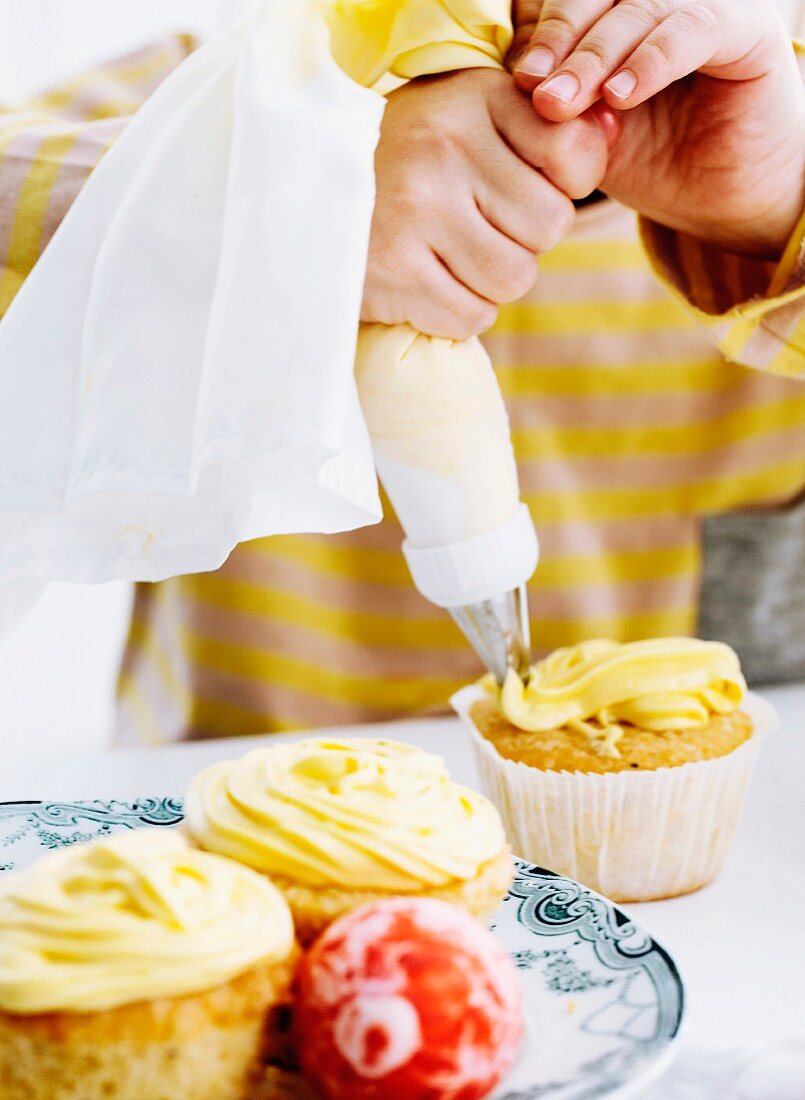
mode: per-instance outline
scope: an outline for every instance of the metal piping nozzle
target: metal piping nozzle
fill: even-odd
[[[509,669],[513,668],[525,681],[529,672],[531,661],[530,631],[526,587],[522,585],[500,596],[464,606],[450,608],[450,613],[487,669],[491,672],[499,684],[503,683]]]

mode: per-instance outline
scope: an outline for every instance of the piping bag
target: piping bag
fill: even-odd
[[[375,464],[406,531],[405,553],[421,592],[452,612],[498,678],[528,650],[522,585],[536,563],[536,542],[519,498],[506,417],[492,369],[479,344],[431,340],[408,330],[366,328],[361,332],[356,382],[353,368],[374,194],[373,161],[386,92],[410,78],[467,67],[500,68],[512,36],[510,0],[255,0],[252,13],[192,54],[161,84],[102,158],[0,322],[0,637],[20,619],[49,581],[99,583],[112,578],[149,581],[217,568],[237,543],[278,533],[343,531],[380,520]]]
[[[526,584],[538,563],[538,541],[528,507],[520,501],[518,480],[505,405],[489,358],[478,338],[460,342],[423,336],[406,326],[363,325],[359,337],[356,362],[358,392],[371,439],[377,471],[406,534],[403,551],[416,587],[429,601],[448,610],[490,672],[502,683],[510,667],[525,677],[531,662]]]

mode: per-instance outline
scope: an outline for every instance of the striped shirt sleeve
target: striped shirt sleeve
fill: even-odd
[[[646,218],[640,218],[641,237],[650,262],[656,274],[689,309],[709,333],[719,351],[730,361],[790,378],[805,378],[805,216],[804,212],[778,265],[730,253],[689,235],[666,228]],[[805,69],[805,45],[797,41],[794,46]]]
[[[642,240],[655,273],[692,311],[700,323],[707,329],[720,352],[731,361],[787,377],[805,377],[805,220],[803,216],[778,266],[728,253],[697,239],[641,219]]]

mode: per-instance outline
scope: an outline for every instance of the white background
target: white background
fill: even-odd
[[[90,589],[54,584],[29,618],[0,648],[0,742],[4,759],[43,756],[90,749],[106,743],[111,725],[114,676],[123,640],[130,599],[128,585],[116,584]],[[0,0],[0,95],[7,101],[78,71],[101,58],[123,52],[166,30],[189,30],[206,34],[250,9],[257,0]],[[777,0],[778,6],[792,25],[805,6],[801,0]]]
[[[112,721],[114,679],[122,647],[131,599],[130,586],[121,583],[94,587],[51,585],[37,608],[9,639],[0,644],[0,742],[4,761],[98,748],[107,743]],[[80,71],[99,60],[121,54],[168,30],[207,34],[253,7],[255,0],[0,0],[0,94],[7,103]]]
[[[156,35],[169,31],[187,31],[206,35],[256,6],[257,0],[0,0],[0,92],[5,96],[21,95],[32,88],[38,88],[80,71],[100,59],[112,57],[144,43]]]

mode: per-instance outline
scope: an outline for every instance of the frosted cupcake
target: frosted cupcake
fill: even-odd
[[[482,787],[500,809],[516,852],[526,858],[577,880],[619,902],[649,900],[691,892],[708,883],[720,870],[738,825],[745,793],[762,734],[775,724],[773,709],[747,693],[736,654],[725,645],[682,638],[667,638],[623,644],[601,639],[558,651],[533,667],[526,683],[511,670],[501,690],[487,681],[459,693],[452,701],[471,731],[482,776]]]
[[[336,918],[366,902],[393,895],[436,897],[460,905],[482,919],[490,915],[504,898],[512,878],[511,859],[499,814],[486,798],[453,782],[440,758],[403,743],[364,739],[346,740],[328,739],[276,744],[206,769],[192,783],[186,798],[186,827],[193,840],[203,849],[227,855],[269,876],[288,900],[300,941],[307,944]]]
[[[148,830],[82,845],[49,855],[28,871],[0,880],[0,1094],[4,1100],[82,1100],[98,1097],[126,1100],[173,1096],[188,1100],[243,1100],[280,1095],[265,1085],[266,1064],[284,1059],[292,979],[298,955],[289,910],[281,895],[265,878],[229,860],[194,850],[177,833]]]

